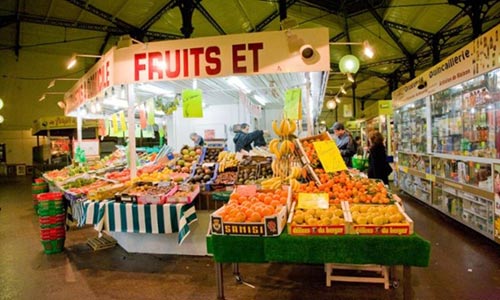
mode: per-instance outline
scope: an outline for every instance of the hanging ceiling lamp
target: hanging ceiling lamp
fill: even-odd
[[[356,56],[348,54],[342,57],[339,62],[339,68],[342,73],[349,73],[354,74],[359,70],[360,64],[359,60]]]

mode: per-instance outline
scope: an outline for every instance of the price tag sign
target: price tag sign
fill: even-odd
[[[298,195],[298,199],[297,208],[304,209],[318,209],[316,208],[324,209],[328,209],[329,205],[329,198],[327,193],[299,193]]]
[[[236,188],[236,192],[240,195],[243,196],[254,196],[257,192],[257,186],[255,185],[240,185]]]
[[[435,182],[436,178],[436,176],[432,174],[426,174],[425,177],[426,179],[432,182]]]
[[[284,105],[284,109],[285,117],[290,119],[293,120],[298,120],[302,119],[301,94],[301,88],[296,88],[292,89],[289,89],[286,91]]]
[[[183,90],[182,93],[183,115],[184,118],[203,118],[202,99],[202,91],[198,89],[194,90]]]
[[[339,150],[334,141],[330,140],[324,141],[314,142],[313,145],[318,155],[318,157],[324,169],[327,173],[339,171],[343,170],[347,170],[347,167],[341,155]]]

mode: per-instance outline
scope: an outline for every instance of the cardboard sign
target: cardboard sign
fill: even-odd
[[[182,93],[183,115],[184,118],[203,118],[202,99],[202,92],[199,88],[195,90],[183,90]]]
[[[320,160],[323,167],[326,172],[329,173],[335,172],[343,170],[347,170],[347,167],[341,155],[339,150],[334,141],[329,140],[325,141],[314,142],[313,145],[318,155],[319,160]]]
[[[328,209],[329,205],[329,198],[328,193],[299,193],[298,195],[298,199],[297,208],[304,209],[315,209],[319,208],[324,209]]]
[[[301,88],[295,88],[293,89],[288,89],[286,92],[284,104],[284,111],[285,117],[290,119],[293,120],[298,120],[302,119],[301,92],[302,92]]]

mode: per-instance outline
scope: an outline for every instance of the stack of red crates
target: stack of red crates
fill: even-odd
[[[49,192],[47,193],[42,193],[37,195],[38,205],[38,211],[41,237],[41,241],[46,254],[61,253],[64,247],[65,235],[65,224],[66,216],[62,193],[56,192]]]

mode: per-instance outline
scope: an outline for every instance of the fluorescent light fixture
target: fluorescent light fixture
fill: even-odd
[[[340,90],[339,91],[340,93],[345,95],[346,93],[346,91],[343,84],[341,87],[340,85]]]
[[[73,54],[71,58],[68,62],[67,67],[67,69],[71,69],[72,68],[76,65],[77,61],[77,57],[85,57],[98,58],[102,57],[101,55],[97,55],[83,54]]]
[[[123,108],[128,108],[128,102],[125,100],[120,99],[115,96],[111,96],[113,97],[106,98],[103,100],[103,104],[109,106],[111,106],[116,109]]]
[[[62,95],[66,93],[64,92],[47,92],[43,94],[39,99],[40,102],[44,100],[45,100],[47,95],[56,95],[60,94]]]
[[[0,124],[4,122],[4,118],[1,114],[0,117]]]
[[[265,106],[268,102],[265,98],[259,95],[254,95],[253,98],[259,103],[263,106]]]
[[[66,105],[64,101],[61,101],[57,102],[58,107],[62,108],[60,109],[65,109]]]
[[[80,79],[76,78],[56,78],[52,80],[49,84],[47,88],[49,89],[55,86],[57,80],[58,81],[77,81]]]
[[[366,40],[362,42],[332,42],[328,44],[333,45],[362,45],[363,47],[363,54],[369,58],[373,58],[374,54],[374,50],[373,49],[367,40]]]
[[[231,76],[226,79],[228,83],[237,88],[241,90],[246,94],[248,94],[251,92],[249,88],[242,82],[240,78],[233,76]]]
[[[0,109],[2,109],[4,105],[4,103],[2,99],[0,97]]]
[[[347,77],[348,81],[353,82],[355,81],[353,75],[351,73],[347,73]]]
[[[136,86],[137,88],[138,89],[142,91],[152,93],[156,95],[162,95],[171,96],[175,96],[175,94],[173,91],[169,91],[151,84],[140,84]]]
[[[369,58],[373,58],[374,54],[373,48],[371,46],[368,41],[364,41],[363,44],[364,49],[363,50],[364,55],[368,57]]]
[[[335,102],[340,103],[341,101],[341,99],[337,96],[335,96]]]

